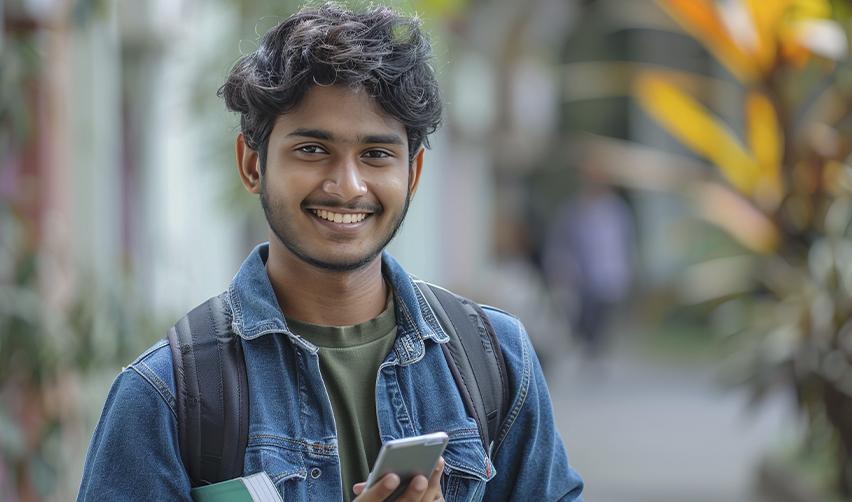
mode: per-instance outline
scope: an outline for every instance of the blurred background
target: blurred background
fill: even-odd
[[[559,426],[573,465],[586,479],[588,501],[824,501],[852,499],[852,140],[852,69],[848,59],[852,9],[846,0],[399,0],[386,3],[420,16],[432,36],[446,109],[444,126],[434,137],[416,200],[391,250],[413,274],[513,312],[524,320],[547,374]],[[189,309],[225,288],[247,252],[267,236],[260,204],[239,185],[232,160],[237,121],[214,95],[237,57],[254,49],[257,37],[299,7],[292,0],[0,0],[0,499],[5,501],[70,500],[76,495],[87,445],[114,375]]]

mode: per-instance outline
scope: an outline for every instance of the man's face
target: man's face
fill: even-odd
[[[409,164],[406,130],[402,123],[386,114],[365,91],[340,86],[312,87],[297,107],[277,119],[269,138],[265,173],[261,180],[261,200],[267,220],[273,232],[289,251],[306,263],[330,270],[355,270],[373,261],[392,238],[403,220],[419,174],[420,158]]]

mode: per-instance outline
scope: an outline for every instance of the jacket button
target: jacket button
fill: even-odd
[[[310,471],[310,476],[314,479],[316,479],[320,477],[322,473],[322,472],[319,468],[315,467]]]

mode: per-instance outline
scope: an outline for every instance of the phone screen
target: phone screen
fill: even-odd
[[[395,473],[400,477],[401,483],[397,490],[386,500],[390,500],[403,493],[408,484],[416,475],[421,474],[429,478],[447,444],[448,436],[442,432],[390,441],[383,445],[367,483],[367,489],[388,473]]]

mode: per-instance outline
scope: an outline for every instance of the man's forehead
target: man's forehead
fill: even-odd
[[[344,86],[315,86],[308,90],[297,106],[277,118],[275,129],[286,137],[310,137],[317,139],[332,141],[370,143],[405,144],[407,139],[404,124],[383,110],[380,104],[363,89]]]

